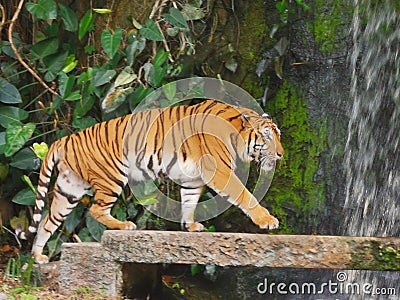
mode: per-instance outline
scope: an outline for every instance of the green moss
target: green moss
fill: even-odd
[[[310,123],[305,102],[296,93],[293,87],[290,86],[288,82],[284,82],[277,94],[275,100],[269,102],[268,109],[277,120],[278,125],[282,133],[282,143],[285,150],[285,158],[276,168],[274,179],[266,197],[266,201],[271,208],[273,213],[278,216],[281,222],[281,233],[295,233],[315,230],[318,220],[318,216],[324,204],[324,182],[316,182],[315,177],[318,167],[319,158],[320,152],[324,149],[326,128],[323,124],[319,129],[319,133]]]
[[[328,1],[322,0],[317,0],[312,3],[314,13],[314,21],[309,24],[310,29],[314,32],[315,41],[320,44],[321,51],[331,52],[344,46],[341,40],[344,34],[344,30],[348,30],[348,26],[351,22],[354,8],[350,1],[346,0],[332,0]]]
[[[382,270],[399,271],[400,269],[400,248],[398,244],[389,242],[385,243],[381,243],[377,241],[374,241],[367,244],[360,246],[360,249],[356,249],[351,255],[351,259],[352,265],[349,267],[356,269]]]
[[[265,86],[259,86],[255,73],[256,67],[259,62],[263,50],[272,46],[274,42],[268,35],[270,29],[266,23],[265,18],[265,14],[266,14],[264,1],[256,0],[258,1],[251,1],[244,3],[241,9],[243,12],[243,16],[240,16],[241,23],[240,30],[240,37],[238,45],[238,53],[240,57],[239,62],[248,68],[245,71],[244,82],[240,84],[245,90],[249,92],[252,96],[257,98],[262,97]]]

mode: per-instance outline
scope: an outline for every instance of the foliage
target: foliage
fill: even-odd
[[[179,75],[181,68],[177,62],[179,57],[193,50],[193,46],[190,40],[190,24],[199,18],[199,13],[192,15],[195,11],[202,12],[199,3],[190,4],[170,1],[166,6],[155,7],[153,17],[140,24],[132,18],[133,28],[115,28],[107,27],[100,30],[100,43],[95,45],[93,37],[100,28],[95,28],[96,18],[107,18],[111,11],[107,8],[95,8],[88,10],[80,20],[74,8],[61,1],[45,0],[26,2],[24,13],[30,16],[34,30],[31,34],[33,43],[22,39],[17,32],[12,32],[13,40],[0,42],[0,60],[1,64],[0,91],[0,179],[4,185],[1,196],[7,198],[20,205],[32,205],[35,200],[35,185],[38,179],[38,170],[50,144],[57,138],[82,130],[99,122],[127,114],[148,94]],[[49,251],[55,255],[59,250],[60,241],[68,240],[73,236],[83,241],[99,240],[105,228],[90,217],[87,212],[87,207],[92,200],[92,195],[87,195],[67,219],[63,231],[49,241]],[[124,193],[111,212],[120,220],[139,218],[140,205],[154,204],[154,195],[132,202],[128,193]],[[28,67],[21,65],[21,60],[28,62]],[[32,71],[40,80],[31,78]],[[17,51],[13,51],[13,43]],[[30,73],[26,69],[31,68]]]

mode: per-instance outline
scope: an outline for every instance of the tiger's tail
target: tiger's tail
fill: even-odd
[[[59,146],[59,140],[58,142],[53,143],[43,161],[40,171],[37,190],[36,197],[36,202],[32,219],[30,225],[26,231],[22,231],[22,227],[20,226],[16,228],[16,234],[18,238],[26,240],[31,238],[37,231],[40,221],[41,221],[46,198],[49,189],[51,178],[52,173],[55,165],[58,163],[59,159],[58,151],[57,150]]]

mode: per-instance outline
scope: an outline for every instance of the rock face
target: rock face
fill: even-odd
[[[324,236],[276,235],[233,233],[200,233],[157,231],[105,231],[101,243],[83,243],[75,244],[67,243],[63,244],[62,255],[60,265],[60,286],[62,293],[69,293],[82,287],[89,287],[102,290],[108,295],[117,297],[123,289],[125,277],[134,280],[124,272],[124,265],[131,263],[137,264],[138,268],[150,264],[194,264],[224,266],[246,266],[283,268],[342,269],[381,269],[400,270],[400,262],[395,257],[389,262],[381,257],[387,258],[386,249],[394,249],[396,253],[400,247],[400,238]]]

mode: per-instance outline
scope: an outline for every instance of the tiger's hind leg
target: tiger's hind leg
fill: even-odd
[[[39,223],[37,234],[33,242],[32,253],[37,263],[47,263],[49,259],[47,256],[42,254],[45,245],[51,236],[77,205],[79,201],[91,188],[89,184],[81,179],[77,174],[70,170],[66,170],[60,173],[54,188],[54,195],[49,212],[43,220]]]
[[[133,222],[129,221],[122,222],[118,220],[111,216],[111,210],[121,192],[122,192],[122,187],[124,184],[119,185],[115,184],[115,186],[110,185],[107,189],[101,188],[103,184],[97,183],[92,183],[95,190],[94,201],[89,211],[92,217],[110,229],[127,230],[135,230],[136,226]]]
[[[203,190],[203,186],[195,188],[186,187],[182,186],[180,191],[181,195],[181,211],[182,209],[181,225],[182,229],[185,229],[191,232],[198,231],[204,231],[204,226],[198,222],[194,222],[194,213],[199,199]]]

